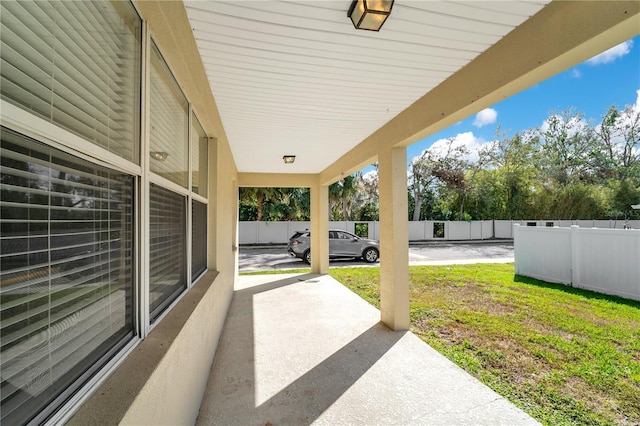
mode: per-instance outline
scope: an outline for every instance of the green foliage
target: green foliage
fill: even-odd
[[[379,220],[379,209],[377,203],[369,202],[365,204],[357,210],[355,216],[355,220],[368,221],[375,221]]]
[[[239,206],[239,221],[255,221],[257,217],[257,209],[255,205],[244,201],[240,201]]]
[[[357,179],[359,176],[348,175],[339,181],[332,184],[328,187],[329,194],[330,216],[330,220],[341,220],[345,221],[354,219],[352,213],[356,198],[357,190]]]
[[[307,221],[310,217],[310,194],[308,189],[304,188],[239,188],[239,220],[244,221]]]
[[[355,234],[360,237],[367,238],[369,233],[369,228],[368,223],[356,223],[355,226]]]
[[[470,186],[466,194],[468,200],[464,205],[459,193],[440,194],[440,198],[444,203],[443,212],[462,208],[475,219],[603,219],[621,217],[634,218],[640,214],[632,211],[630,205],[640,203],[640,113],[629,106],[621,112],[613,105],[607,112],[599,125],[594,126],[584,120],[581,114],[570,111],[550,115],[542,128],[527,131],[510,138],[504,138],[493,143],[488,149],[489,163],[481,171],[467,170],[467,180],[474,174],[475,185]]]
[[[613,180],[607,182],[613,193],[610,214],[611,217],[625,217],[629,219],[640,219],[640,210],[633,210],[630,206],[635,204],[639,204],[640,198],[640,183],[636,182],[635,185],[632,179],[625,179],[621,181]]]

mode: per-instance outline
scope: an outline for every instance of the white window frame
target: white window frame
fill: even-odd
[[[199,120],[188,97],[183,88],[175,77],[173,70],[169,63],[165,60],[160,47],[149,29],[143,24],[143,49],[144,59],[143,70],[145,71],[143,88],[145,109],[143,109],[144,122],[143,139],[141,150],[141,161],[143,166],[144,174],[149,179],[141,185],[146,187],[144,204],[146,210],[145,217],[149,218],[150,206],[150,184],[154,184],[185,197],[186,207],[186,253],[187,265],[186,269],[187,289],[175,298],[151,324],[149,305],[150,262],[149,219],[144,225],[146,237],[142,242],[146,255],[144,260],[143,283],[143,293],[146,299],[140,308],[144,310],[144,336],[149,334],[191,289],[208,270],[208,268],[194,280],[191,279],[192,267],[192,201],[195,200],[207,205],[207,218],[209,214],[209,203],[208,198],[196,193],[191,190],[191,179],[193,171],[192,156],[193,149],[192,145],[193,117]],[[187,150],[186,154],[188,159],[187,184],[186,188],[150,170],[150,116],[150,73],[152,48],[154,44],[161,58],[188,104],[187,137]],[[211,154],[208,146],[207,157]],[[210,231],[207,226],[207,239]],[[207,169],[207,177],[211,171]],[[209,184],[206,191],[209,192]],[[209,141],[209,136],[205,134]]]

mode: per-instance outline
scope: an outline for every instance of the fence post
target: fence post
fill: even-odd
[[[579,272],[580,261],[578,253],[578,233],[579,229],[580,229],[578,225],[572,225],[570,230],[571,264],[571,287],[579,287],[580,281],[580,270]]]
[[[515,274],[519,276],[519,263],[518,261],[519,257],[517,251],[518,253],[518,233],[520,228],[520,224],[512,224],[512,234],[514,242],[514,260]]]

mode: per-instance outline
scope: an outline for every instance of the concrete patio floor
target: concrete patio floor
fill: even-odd
[[[393,332],[380,322],[380,312],[329,276],[305,274],[241,276],[226,320],[197,422],[198,425],[426,425],[536,425],[536,421],[445,358],[410,332]]]

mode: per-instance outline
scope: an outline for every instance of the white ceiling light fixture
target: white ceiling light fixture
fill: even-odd
[[[296,155],[286,155],[282,157],[285,164],[290,164],[294,163],[296,157],[294,156]]]
[[[390,14],[394,1],[395,0],[353,0],[348,12],[348,16],[356,29],[360,29],[374,31],[379,31]]]

